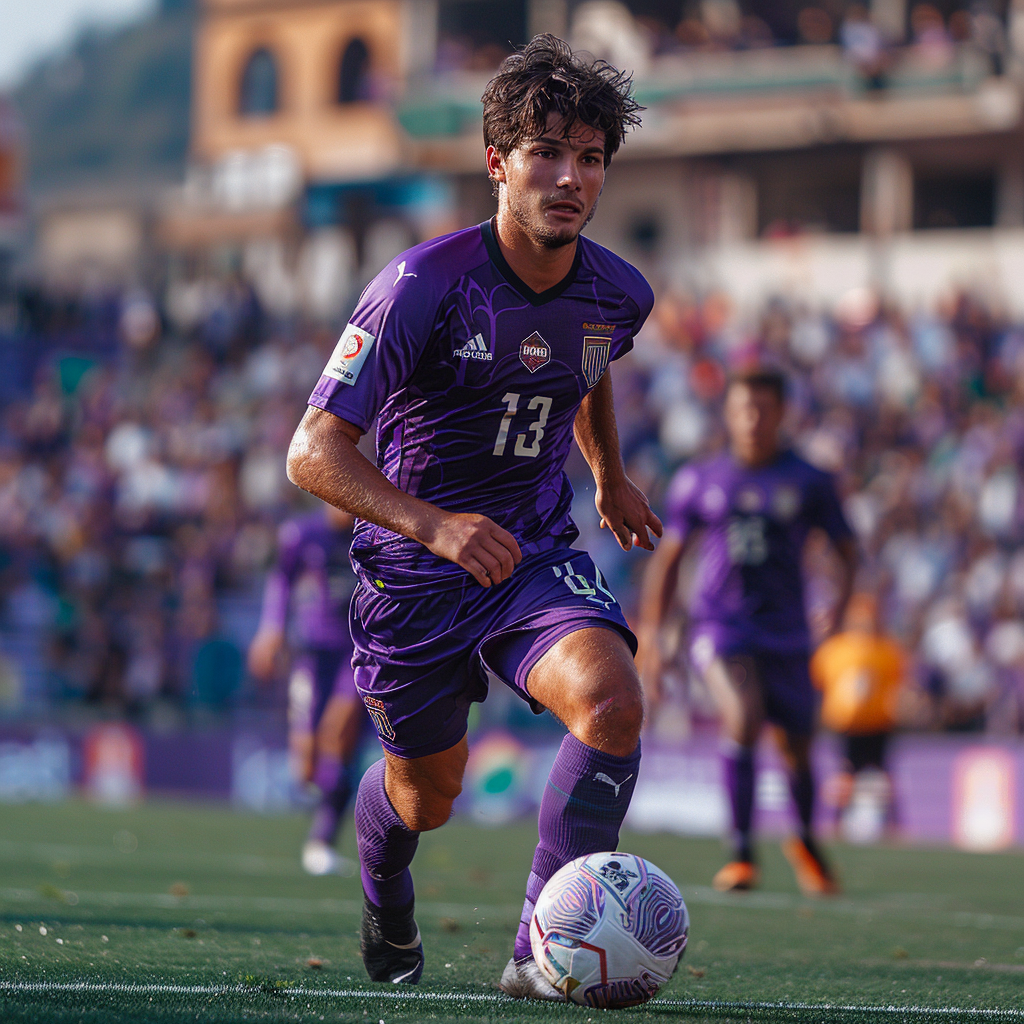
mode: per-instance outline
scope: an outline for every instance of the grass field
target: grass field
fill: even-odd
[[[365,981],[356,934],[361,896],[357,879],[310,879],[298,867],[297,852],[306,826],[303,817],[258,818],[216,806],[154,803],[123,813],[72,804],[0,807],[0,1021],[131,1021],[328,1020],[394,1024],[409,1021],[611,1020],[605,1012],[514,1002],[497,993],[494,985],[509,954],[535,833],[529,824],[487,832],[457,822],[423,838],[414,868],[427,961],[422,985],[402,991]],[[677,975],[653,1003],[635,1010],[612,1012],[616,1022],[683,1020],[869,1021],[892,1020],[1024,1020],[1024,855],[972,855],[953,851],[838,847],[835,852],[847,895],[824,903],[801,898],[775,845],[764,845],[764,886],[756,893],[725,897],[706,886],[722,855],[718,842],[626,834],[620,846],[652,859],[679,882],[692,914],[690,947]],[[354,852],[350,828],[342,848]]]

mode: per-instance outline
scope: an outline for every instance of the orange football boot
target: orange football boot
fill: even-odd
[[[800,837],[792,836],[782,844],[782,851],[793,869],[800,889],[807,896],[827,896],[839,894],[840,888],[827,864],[818,851],[814,850]]]
[[[759,878],[758,868],[752,862],[736,860],[727,864],[719,870],[713,878],[712,885],[714,889],[721,892],[738,891],[745,891],[753,888],[757,885]]]

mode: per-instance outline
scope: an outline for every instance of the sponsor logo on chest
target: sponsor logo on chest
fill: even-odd
[[[537,331],[521,342],[519,356],[521,361],[532,374],[552,360],[550,347]]]
[[[490,350],[481,333],[478,333],[461,347],[454,350],[454,355],[459,358],[481,361],[493,361],[493,354]]]

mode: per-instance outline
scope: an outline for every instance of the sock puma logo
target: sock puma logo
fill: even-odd
[[[596,781],[606,783],[614,789],[615,796],[617,799],[621,787],[633,777],[632,773],[619,783],[617,783],[605,773],[600,772],[595,774],[594,779]]]

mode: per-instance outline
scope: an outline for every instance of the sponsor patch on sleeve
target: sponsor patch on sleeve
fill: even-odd
[[[324,370],[324,374],[345,384],[354,385],[376,339],[374,335],[350,323],[343,332]]]

